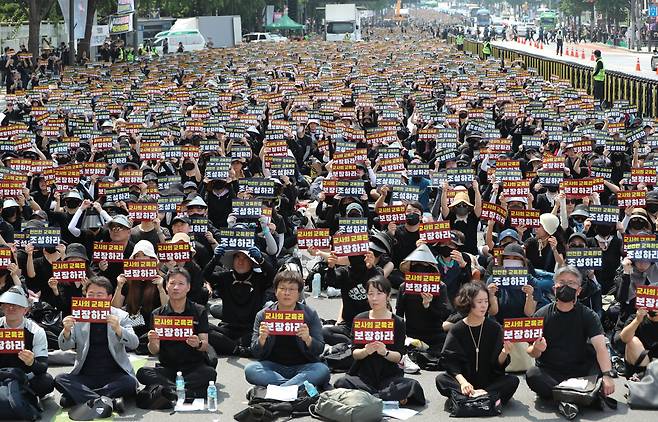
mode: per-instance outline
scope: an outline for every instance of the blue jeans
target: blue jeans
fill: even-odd
[[[259,361],[248,364],[245,368],[245,377],[248,383],[255,385],[266,386],[270,384],[283,386],[300,385],[307,381],[315,386],[321,387],[327,384],[330,378],[330,373],[329,369],[325,364],[318,362],[299,365],[289,366],[282,365],[271,361]]]

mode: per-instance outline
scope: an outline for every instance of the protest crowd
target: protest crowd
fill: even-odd
[[[444,405],[427,401],[425,392],[436,387],[445,400],[445,410],[456,417],[500,415],[522,382],[569,420],[588,407],[602,413],[616,407],[614,377],[628,377],[629,403],[656,409],[658,363],[658,242],[656,238],[658,143],[653,120],[640,117],[635,107],[623,100],[602,111],[591,95],[559,79],[544,80],[521,62],[484,61],[412,27],[401,34],[373,29],[369,43],[306,42],[261,44],[177,54],[129,63],[91,63],[54,72],[45,67],[36,69],[29,89],[16,89],[6,95],[6,108],[0,115],[0,205],[0,389],[11,383],[16,404],[0,418],[34,420],[55,389],[71,419],[86,420],[124,412],[127,405],[167,411],[199,397],[215,410],[226,355],[252,359],[244,369],[250,406],[234,417],[238,420],[268,420],[267,415],[308,415],[309,407],[321,415],[327,398],[382,412],[382,400],[413,408]],[[321,293],[340,303],[340,311],[330,320],[321,319],[307,298]],[[299,388],[292,405],[266,398],[274,386]],[[423,385],[407,373],[436,370],[435,385]],[[156,364],[134,369],[131,360],[136,355],[153,356]],[[53,376],[48,368],[68,364],[67,372]]]

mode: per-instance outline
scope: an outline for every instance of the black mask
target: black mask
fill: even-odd
[[[452,249],[448,246],[443,245],[443,246],[438,247],[438,250],[439,254],[445,258],[451,257],[450,256],[452,252]]]
[[[658,203],[650,203],[646,204],[646,209],[649,213],[653,214],[657,212],[658,212]]]
[[[550,193],[554,193],[558,191],[558,186],[547,186],[547,191],[552,192]]]
[[[646,227],[646,225],[644,221],[635,219],[636,220],[631,220],[629,224],[630,228],[636,230],[640,230]]]
[[[53,245],[52,247],[48,246],[50,247],[45,247],[44,250],[45,252],[50,253],[51,253],[51,254],[56,252],[57,250]]]
[[[411,272],[424,273],[437,273],[436,269],[432,266],[425,263],[419,262],[415,262],[410,265],[410,270]]]
[[[406,223],[411,226],[413,226],[419,224],[420,220],[420,215],[419,215],[415,213],[409,213],[411,214],[406,214]]]
[[[366,268],[364,257],[365,256],[359,255],[355,256],[350,256],[348,257],[350,264],[350,266],[353,271],[360,272],[365,272]]]
[[[567,303],[575,301],[576,295],[576,289],[566,285],[556,287],[556,297],[559,301]]]
[[[459,117],[460,119],[464,119],[468,117],[468,114],[466,113],[459,113]]]
[[[606,225],[595,225],[595,231],[599,236],[606,237],[612,233],[613,227],[614,226]]]

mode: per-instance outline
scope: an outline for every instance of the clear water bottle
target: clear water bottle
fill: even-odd
[[[309,397],[314,397],[318,395],[319,394],[315,386],[309,382],[308,381],[304,381],[303,385]]]
[[[321,289],[321,277],[319,273],[315,273],[312,280],[312,297],[315,298],[319,298]]]
[[[214,381],[209,381],[209,384],[207,390],[207,410],[211,412],[216,412],[217,410],[217,389]]]
[[[185,388],[185,381],[184,379],[181,371],[178,371],[176,377],[176,390],[177,398],[178,402],[184,402],[186,397]]]

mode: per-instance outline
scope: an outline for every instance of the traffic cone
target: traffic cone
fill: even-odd
[[[636,63],[636,68],[635,70],[639,72],[640,70],[641,72],[640,62],[638,57]]]
[[[544,43],[540,42],[540,48],[539,46],[540,50],[543,50],[543,44]]]
[[[658,67],[656,67],[656,75],[658,75]]]
[[[590,61],[596,61],[594,54],[594,51],[591,52]]]
[[[582,49],[581,54],[581,58],[583,61],[586,57],[585,58],[585,53],[584,49]]]

